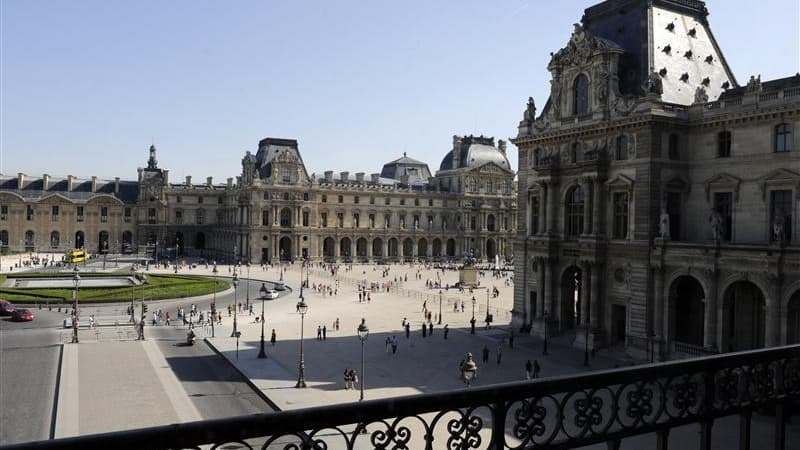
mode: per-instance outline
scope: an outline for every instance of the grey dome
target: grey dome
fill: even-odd
[[[493,163],[506,170],[511,170],[510,164],[505,153],[498,148],[494,146],[494,138],[468,136],[463,138],[456,137],[454,144],[454,150],[446,154],[441,163],[439,170],[468,169],[480,167],[488,163]]]

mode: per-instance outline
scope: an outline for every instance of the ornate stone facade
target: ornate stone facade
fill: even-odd
[[[739,88],[708,26],[704,2],[610,0],[587,9],[566,47],[554,54],[548,67],[552,75],[550,97],[538,118],[530,98],[515,143],[519,149],[519,224],[515,250],[515,280],[514,323],[534,333],[574,333],[576,347],[619,345],[664,356],[725,351],[800,342],[800,234],[797,226],[800,183],[800,139],[800,75],[766,82],[753,78],[747,88]]]
[[[321,178],[307,172],[295,140],[263,138],[256,153],[247,152],[242,160],[242,174],[220,186],[209,177],[204,184],[193,184],[190,176],[181,184],[170,183],[168,171],[158,167],[155,147],[151,147],[147,167],[139,169],[138,181],[88,182],[42,179],[0,177],[0,205],[4,212],[0,222],[3,249],[64,251],[74,247],[86,248],[91,252],[137,251],[172,260],[177,255],[195,255],[223,261],[237,260],[254,263],[304,259],[334,261],[456,260],[471,252],[484,260],[510,260],[517,213],[514,176],[505,154],[505,142],[483,137],[456,137],[438,172],[432,176],[427,164],[405,156],[386,164],[380,174],[325,172]],[[54,242],[43,241],[40,236],[57,236]],[[75,216],[80,207],[85,215]],[[81,240],[64,239],[74,235]]]

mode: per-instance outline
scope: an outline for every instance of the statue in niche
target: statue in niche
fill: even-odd
[[[697,104],[699,103],[702,104],[708,103],[709,98],[704,87],[702,86],[698,86],[695,92],[694,103]]]
[[[717,210],[712,208],[709,218],[710,226],[711,226],[712,238],[717,242],[721,240],[723,229],[723,219],[721,215]]]
[[[536,117],[536,108],[534,100],[532,97],[529,97],[526,109],[524,115],[524,122],[530,123],[534,121]]]
[[[660,74],[652,70],[644,84],[644,90],[646,94],[656,94],[659,96],[663,94],[663,85]]]
[[[784,238],[784,218],[782,212],[779,210],[773,220],[773,240],[779,243],[783,242]]]
[[[665,240],[670,240],[670,219],[669,215],[666,210],[666,208],[662,207],[660,216],[659,221],[659,233],[661,238]]]

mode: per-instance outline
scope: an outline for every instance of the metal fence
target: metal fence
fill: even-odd
[[[670,429],[692,424],[698,428],[698,449],[711,449],[713,423],[723,416],[740,415],[739,432],[743,449],[749,448],[752,412],[769,409],[774,415],[774,443],[759,442],[758,448],[786,449],[786,424],[789,406],[800,401],[800,345],[712,356],[682,361],[460,390],[442,393],[410,396],[189,423],[23,444],[3,448],[77,449],[210,448],[281,448],[285,449],[366,448],[421,448],[428,449],[509,448],[566,449],[604,442],[612,449],[618,449],[625,438],[655,432],[658,448],[667,448]]]

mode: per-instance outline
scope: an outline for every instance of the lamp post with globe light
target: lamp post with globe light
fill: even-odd
[[[472,304],[472,317],[470,321],[471,327],[471,329],[470,333],[474,335],[475,333],[475,321],[476,323],[475,314],[476,298],[473,296],[471,300]]]
[[[360,397],[359,401],[363,401],[364,397],[365,374],[364,371],[364,345],[366,340],[369,334],[369,329],[365,323],[365,319],[362,317],[361,323],[358,327],[357,331],[361,344],[361,374],[360,393]]]
[[[298,372],[298,380],[295,388],[305,388],[306,384],[304,376],[304,363],[303,340],[304,314],[305,315],[308,309],[308,305],[305,303],[303,298],[301,297],[299,302],[297,303],[296,308],[297,312],[301,315],[301,323],[300,346],[300,356]]]
[[[236,270],[234,269],[232,280],[232,282],[234,289],[234,315],[233,328],[232,333],[230,337],[237,337],[237,313],[238,309],[237,292],[237,288],[239,280]]]
[[[268,357],[265,352],[265,347],[264,312],[265,304],[264,304],[268,291],[265,285],[262,282],[262,286],[260,289],[262,304],[261,319],[260,317],[261,325],[260,350],[258,356],[256,356],[260,359],[264,359]]]

